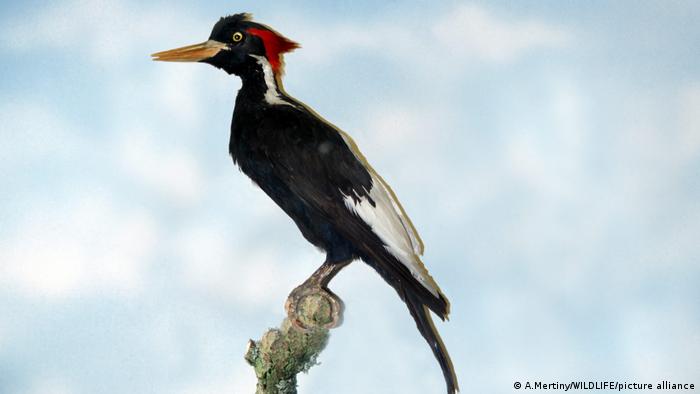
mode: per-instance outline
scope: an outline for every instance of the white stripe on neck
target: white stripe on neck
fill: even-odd
[[[275,75],[269,62],[265,56],[253,55],[249,55],[256,59],[261,66],[264,74],[264,79],[267,89],[264,96],[266,102],[272,105],[292,105],[292,104],[283,99],[278,89]]]

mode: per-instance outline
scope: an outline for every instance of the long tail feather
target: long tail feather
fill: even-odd
[[[400,297],[406,304],[414,320],[419,331],[429,345],[441,368],[446,382],[448,394],[455,394],[459,389],[457,380],[450,357],[435,327],[430,314],[431,310],[444,321],[449,316],[449,301],[440,293],[438,297],[432,294],[407,272],[408,270],[382,248],[375,248],[362,259],[375,269],[385,281],[395,289]]]
[[[418,329],[429,345],[440,365],[447,385],[447,394],[453,394],[460,390],[450,357],[434,325],[428,309],[425,304],[418,299],[415,295],[403,290],[403,298],[416,324]]]
[[[376,270],[383,279],[396,290],[401,299],[405,302],[414,320],[419,331],[429,345],[441,368],[446,382],[448,394],[455,394],[459,389],[457,380],[450,357],[435,327],[430,314],[431,309],[442,321],[448,318],[450,306],[449,302],[439,289],[437,296],[421,284],[411,273],[407,267],[388,251],[382,241],[372,233],[369,227],[360,226],[352,228],[347,234],[354,244],[364,246],[358,250],[359,256],[369,265]]]

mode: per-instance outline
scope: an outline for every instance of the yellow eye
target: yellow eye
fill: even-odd
[[[234,42],[238,42],[242,41],[244,37],[242,33],[240,32],[235,32],[232,37],[232,38]]]

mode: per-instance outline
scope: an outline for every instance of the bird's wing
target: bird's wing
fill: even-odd
[[[402,240],[409,242],[411,247],[416,255],[421,256],[424,252],[424,245],[413,224],[398,200],[394,192],[379,174],[373,169],[350,136],[341,131],[338,131],[347,146],[352,152],[356,159],[361,162],[371,175],[375,188],[375,192],[378,198],[387,202],[386,207],[391,206],[392,209],[386,211],[384,215],[388,221],[392,223],[392,227],[399,231]]]
[[[423,245],[417,233],[389,187],[369,165],[349,137],[326,123],[313,122],[296,125],[291,135],[278,137],[286,139],[281,150],[275,152],[276,171],[279,178],[285,182],[291,190],[338,227],[354,227],[348,221],[362,221],[381,240],[385,249],[409,270],[411,276],[436,297],[440,294],[439,288],[427,271],[418,255],[423,252]],[[279,125],[270,125],[269,130],[280,130]]]
[[[370,169],[372,184],[367,196],[355,198],[349,195],[342,197],[347,208],[364,221],[383,242],[387,250],[410,270],[412,275],[416,279],[434,295],[439,298],[439,289],[417,254],[422,253],[422,247],[408,218],[403,214],[403,210],[387,185],[374,171]]]

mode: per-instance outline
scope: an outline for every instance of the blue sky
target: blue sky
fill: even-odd
[[[238,80],[206,65],[152,63],[149,53],[205,40],[219,16],[246,11],[303,45],[287,57],[285,88],[352,136],[374,166],[394,188],[426,244],[425,263],[453,304],[450,322],[437,324],[451,353],[464,392],[512,392],[513,381],[613,380],[647,382],[666,380],[700,383],[700,140],[700,5],[692,1],[620,2],[373,2],[213,2],[209,3],[102,1],[3,3],[0,9],[0,113],[0,173],[4,183],[0,194],[0,393],[251,393],[256,379],[242,358],[247,340],[282,321],[285,295],[317,267],[324,257],[305,242],[291,221],[233,166],[227,152],[229,125]],[[344,325],[335,330],[318,366],[300,378],[300,393],[423,393],[444,392],[440,370],[396,294],[367,266],[355,262],[333,281],[332,287],[347,303]]]

